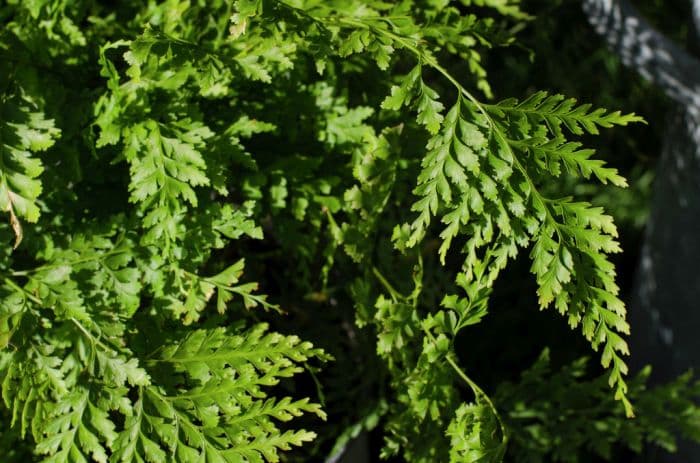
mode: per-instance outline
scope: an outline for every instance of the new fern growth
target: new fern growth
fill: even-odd
[[[670,397],[673,391],[698,395],[686,378],[656,392],[644,392],[641,379],[627,385],[628,325],[609,255],[620,251],[615,224],[602,208],[547,187],[560,175],[626,187],[626,180],[577,138],[642,120],[636,115],[608,111],[545,92],[495,103],[482,57],[485,50],[514,43],[513,31],[530,19],[516,0],[348,1],[275,0],[124,2],[117,6],[88,1],[53,0],[46,2],[10,2],[0,7],[0,208],[8,218],[0,233],[7,243],[0,262],[0,372],[5,425],[17,432],[0,441],[7,458],[49,462],[274,462],[336,455],[353,434],[382,425],[385,441],[381,454],[416,462],[500,462],[512,455],[561,460],[551,422],[519,423],[517,395],[534,411],[543,406],[526,385],[537,374],[538,387],[559,393],[580,377],[575,366],[549,378],[540,363],[522,381],[489,392],[472,379],[455,345],[459,334],[479,329],[499,274],[521,254],[529,254],[541,309],[553,307],[600,352],[611,392],[598,380],[583,384],[582,390],[607,398],[605,412],[640,439],[657,431],[651,422],[620,421],[633,415],[634,399],[692,437],[697,411],[692,402]],[[653,408],[656,398],[691,411],[675,418]],[[545,434],[552,449],[526,443],[533,426]],[[585,434],[569,446],[588,445],[600,436]],[[338,420],[320,428],[316,419],[326,420],[326,407]],[[360,396],[368,403],[348,413],[346,407]],[[645,438],[672,448],[672,437]],[[595,451],[608,457],[607,443]]]

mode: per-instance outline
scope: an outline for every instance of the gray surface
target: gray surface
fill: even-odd
[[[668,380],[691,368],[700,366],[700,246],[700,63],[691,55],[654,30],[627,0],[583,0],[583,8],[596,31],[602,35],[625,64],[659,87],[677,103],[677,109],[670,119],[666,130],[661,158],[658,165],[652,205],[630,305],[632,364],[633,371],[647,363],[653,363],[656,381]],[[647,461],[675,463],[700,462],[700,446],[685,443],[674,456],[659,455]],[[695,24],[700,23],[700,0],[693,0],[693,19]]]

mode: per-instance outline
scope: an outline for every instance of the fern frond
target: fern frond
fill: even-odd
[[[42,184],[38,178],[44,168],[41,160],[36,157],[36,153],[46,150],[52,146],[61,133],[55,126],[53,120],[47,118],[31,101],[21,97],[7,98],[3,96],[0,106],[0,185],[0,209],[9,214],[11,225],[15,234],[15,249],[21,243],[23,235],[20,219],[35,223],[39,219],[40,209],[36,202],[42,190]]]
[[[455,415],[447,430],[447,435],[450,439],[450,463],[456,463],[464,462],[497,463],[502,461],[506,451],[505,443],[498,436],[498,422],[492,410],[487,406],[474,403],[470,404],[463,404],[456,410]]]
[[[570,174],[588,179],[593,175],[603,184],[611,183],[619,187],[628,187],[626,179],[618,174],[618,170],[607,166],[604,160],[590,158],[595,154],[595,150],[589,149],[581,149],[582,144],[578,142],[569,142],[562,138],[549,139],[531,139],[520,141],[514,140],[509,142],[515,148],[531,154],[539,170],[558,177],[562,172],[562,167]]]
[[[610,112],[602,108],[593,109],[591,104],[585,104],[577,105],[576,99],[557,94],[551,95],[544,91],[538,91],[521,101],[514,99],[504,100],[494,105],[483,105],[487,110],[497,118],[512,117],[514,124],[531,124],[531,132],[536,131],[538,127],[546,128],[556,137],[563,137],[562,126],[566,127],[568,131],[575,135],[582,135],[586,133],[597,135],[600,128],[609,128],[615,125],[625,126],[635,122],[645,122],[642,118],[634,114],[623,114],[619,111]]]
[[[95,461],[101,463],[108,463],[108,448],[111,447],[117,435],[115,431],[116,426],[110,419],[106,411],[90,400],[90,393],[87,389],[81,388],[73,391],[51,410],[46,423],[42,428],[43,438],[37,443],[36,450],[39,454],[45,454],[50,455],[41,461],[46,463],[81,462]]]
[[[141,387],[135,415],[128,419],[125,428],[115,440],[115,454],[118,462],[147,461],[156,457],[168,461],[195,461],[200,458],[226,462],[247,461],[278,461],[278,450],[286,450],[313,439],[316,434],[303,430],[282,432],[275,423],[288,421],[305,413],[312,413],[325,419],[325,415],[318,405],[303,399],[295,401],[287,397],[280,399],[265,399],[264,387],[274,386],[281,378],[292,376],[301,370],[300,364],[314,357],[325,357],[321,351],[295,337],[266,332],[266,325],[260,325],[240,335],[232,335],[223,329],[194,331],[182,340],[162,350],[157,358],[149,362],[159,368],[169,365],[186,379],[181,384],[194,384],[188,388],[180,386],[170,392],[154,386]]]

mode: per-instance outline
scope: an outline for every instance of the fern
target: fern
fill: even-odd
[[[141,463],[313,461],[338,454],[362,430],[381,430],[386,439],[380,455],[415,462],[499,462],[510,456],[528,461],[573,460],[588,447],[607,459],[618,440],[636,450],[644,440],[672,450],[673,430],[698,440],[694,386],[688,376],[652,392],[643,390],[643,376],[627,381],[628,325],[610,255],[621,251],[613,218],[568,187],[584,182],[627,186],[623,176],[577,138],[642,121],[637,115],[609,111],[544,91],[495,103],[484,59],[488,50],[517,43],[513,34],[530,20],[516,0],[404,1],[353,0],[338,2],[275,0],[124,2],[113,7],[86,1],[53,0],[46,2],[10,2],[0,8],[0,206],[9,219],[0,229],[8,244],[0,252],[0,374],[6,433],[0,441],[0,452],[12,461]],[[579,363],[552,374],[541,361],[516,385],[505,383],[489,392],[474,380],[457,345],[478,331],[484,317],[499,317],[491,296],[502,271],[527,252],[540,308],[553,307],[599,351],[608,379],[584,380]],[[588,430],[574,419],[572,438],[557,436],[557,417],[543,415],[549,395],[561,396],[562,414],[576,405],[567,389],[578,390],[598,422],[613,426],[608,434]],[[524,407],[538,416],[535,422],[519,422]]]
[[[693,438],[698,411],[693,399],[697,394],[698,386],[687,373],[669,384],[653,387],[646,386],[652,369],[646,367],[631,380],[629,393],[639,413],[639,418],[632,420],[626,419],[619,408],[615,413],[608,413],[608,402],[613,400],[607,393],[607,377],[591,377],[587,358],[581,358],[557,370],[553,370],[549,350],[545,350],[531,367],[525,370],[517,382],[509,382],[502,384],[496,394],[496,401],[504,404],[509,411],[505,419],[522,422],[522,427],[510,427],[519,430],[512,437],[514,458],[526,462],[554,461],[569,462],[586,461],[579,455],[561,451],[550,453],[550,438],[563,439],[570,441],[562,447],[585,449],[605,459],[612,459],[616,445],[621,444],[636,453],[641,453],[645,444],[654,444],[672,451],[677,446],[675,432],[688,438]],[[550,421],[546,418],[549,414],[562,418],[554,428],[549,426]],[[665,422],[669,427],[662,431],[654,429],[655,423]],[[518,397],[519,405],[511,406],[513,397]],[[680,416],[680,421],[669,420],[671,415]],[[583,419],[582,410],[587,410]]]
[[[21,219],[36,223],[41,213],[36,201],[41,192],[42,186],[38,178],[43,170],[42,161],[35,156],[37,152],[46,150],[52,146],[60,133],[52,120],[46,118],[31,100],[21,96],[3,97],[0,115],[3,122],[0,134],[1,145],[0,158],[2,165],[0,171],[0,208],[9,215],[11,224],[16,237],[14,247],[18,247],[22,240],[23,235]]]
[[[296,338],[264,333],[267,327],[259,325],[244,336],[230,336],[222,329],[210,331],[200,330],[193,332],[179,343],[165,348],[159,356],[149,361],[158,369],[169,366],[188,383],[192,381],[193,387],[185,389],[180,387],[167,392],[150,385],[140,389],[136,416],[129,418],[124,433],[119,436],[115,449],[116,461],[147,461],[155,456],[166,461],[187,461],[197,458],[213,459],[223,461],[276,461],[278,450],[288,450],[314,438],[314,433],[305,431],[280,431],[272,420],[287,421],[307,411],[326,418],[318,405],[310,403],[307,399],[291,402],[290,398],[261,400],[265,396],[262,387],[275,385],[280,378],[288,377],[301,370],[296,364],[322,353]]]

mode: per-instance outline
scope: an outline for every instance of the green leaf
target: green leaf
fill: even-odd
[[[575,135],[581,135],[585,133],[597,135],[600,128],[609,128],[615,125],[625,126],[635,122],[644,122],[643,118],[633,114],[623,114],[619,111],[610,112],[601,108],[591,110],[591,104],[576,105],[577,101],[572,98],[566,98],[562,95],[550,95],[542,90],[534,93],[521,102],[512,99],[503,101],[487,108],[497,115],[520,115],[525,117],[534,125],[546,126],[548,131],[552,132],[555,137],[562,137],[562,125]]]
[[[165,136],[163,129],[157,122],[151,120],[131,128],[127,137],[127,149],[124,154],[131,165],[132,178],[130,186],[132,202],[145,202],[155,197],[160,205],[173,207],[180,197],[196,207],[198,202],[193,186],[209,185],[209,180],[205,174],[206,165],[198,149],[203,146],[205,140],[213,135],[208,128],[198,123],[190,122],[174,129],[174,137]]]
[[[52,411],[48,420],[42,428],[42,437],[37,444],[36,449],[37,453],[49,455],[42,461],[47,463],[80,462],[95,461],[101,463],[106,463],[108,459],[108,449],[116,437],[115,426],[110,420],[107,413],[91,403],[89,391],[81,389],[72,392],[56,405]]]
[[[38,178],[44,169],[42,162],[36,157],[36,153],[46,150],[52,146],[62,132],[54,126],[53,120],[49,119],[27,99],[14,97],[10,99],[3,99],[0,105],[0,139],[2,143],[0,147],[0,209],[9,214],[12,228],[15,234],[14,248],[18,247],[23,237],[21,219],[30,222],[37,222],[41,210],[36,201],[42,190],[42,183]]]
[[[390,95],[386,97],[381,106],[385,109],[398,111],[405,105],[409,105],[413,100],[415,96],[415,90],[421,75],[421,66],[415,66],[412,70],[403,80],[400,86],[392,86]]]
[[[432,134],[436,134],[440,129],[443,118],[441,114],[444,107],[438,100],[439,96],[436,91],[424,84],[421,78],[420,83],[420,92],[418,98],[418,114],[417,119],[418,123],[425,125],[428,130]]]
[[[184,375],[182,385],[167,394],[155,386],[142,387],[133,414],[127,418],[124,429],[114,440],[113,462],[172,461],[218,461],[225,462],[248,461],[278,461],[278,452],[311,441],[316,434],[303,430],[281,431],[274,422],[287,422],[306,413],[313,413],[325,419],[325,415],[318,405],[304,399],[294,401],[286,396],[280,399],[265,399],[264,388],[276,385],[280,378],[289,377],[302,370],[299,365],[314,357],[325,357],[323,352],[295,337],[266,332],[267,325],[259,325],[239,335],[231,334],[222,329],[192,331],[187,337],[163,349],[159,357],[148,362],[154,366],[167,364],[173,367],[175,372]]]
[[[499,438],[498,422],[492,410],[487,405],[473,404],[463,404],[456,410],[455,415],[447,430],[447,435],[450,439],[450,462],[499,463],[503,460],[506,448],[504,441]]]

